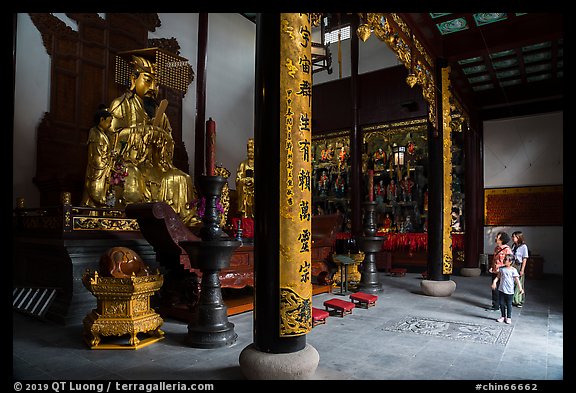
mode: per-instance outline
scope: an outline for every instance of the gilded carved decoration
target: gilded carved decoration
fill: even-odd
[[[73,217],[73,230],[97,230],[120,231],[138,231],[139,229],[138,224],[136,219],[101,217]]]
[[[139,231],[138,223],[136,219],[126,218],[122,210],[75,207],[65,203],[60,206],[47,208],[24,208],[24,200],[20,200],[21,205],[15,210],[17,227],[21,229],[47,231],[61,231],[68,232],[93,230],[91,231]]]
[[[463,126],[465,123],[470,124],[469,114],[465,111],[460,102],[452,93],[450,98],[450,102],[451,108],[450,106],[451,120],[450,124],[453,132],[460,132],[464,131]]]
[[[376,124],[370,126],[362,127],[364,135],[365,142],[368,142],[372,139],[381,136],[389,136],[401,134],[412,133],[426,133],[427,129],[427,123],[426,119],[413,119],[415,120],[410,120],[391,123]]]
[[[311,229],[311,191],[312,179],[311,136],[312,110],[311,106],[312,92],[311,19],[310,14],[282,13],[280,24],[280,153],[280,248],[279,262],[280,288],[280,337],[298,336],[308,333],[312,327],[311,309],[312,305],[311,246],[312,242]]]
[[[367,13],[364,22],[358,27],[358,35],[364,41],[369,37],[372,30],[377,38],[385,42],[409,71],[414,73],[416,78],[416,83],[422,87],[422,93],[425,100],[428,104],[428,116],[431,123],[437,128],[437,116],[435,83],[433,70],[434,64],[430,56],[419,41],[413,35],[406,23],[402,20],[400,16],[394,13]],[[411,60],[413,49],[416,49],[413,61]]]

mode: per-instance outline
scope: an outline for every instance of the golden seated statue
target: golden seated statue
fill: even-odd
[[[92,310],[83,320],[84,332],[84,339],[91,349],[137,349],[151,344],[164,338],[164,332],[159,328],[163,323],[162,319],[150,306],[150,297],[163,286],[163,276],[159,273],[151,274],[139,255],[129,248],[121,247],[112,247],[101,257],[99,267],[101,273],[87,271],[82,278],[83,285],[97,298],[97,308]],[[120,336],[130,335],[128,343],[102,343],[102,336]],[[150,336],[142,341],[136,336],[140,333],[145,333]]]
[[[198,197],[190,175],[176,167],[173,162],[175,143],[169,118],[166,113],[168,102],[165,98],[158,103],[159,80],[162,79],[155,62],[155,50],[145,49],[121,53],[126,58],[127,70],[130,74],[129,87],[122,95],[112,100],[108,108],[102,108],[95,114],[94,123],[88,138],[88,160],[82,205],[101,208],[110,207],[123,209],[127,204],[147,202],[165,202],[171,206],[188,227],[200,224],[200,218],[191,203]]]

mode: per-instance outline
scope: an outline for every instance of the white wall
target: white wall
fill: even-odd
[[[195,131],[196,111],[197,62],[198,14],[194,13],[159,13],[159,17],[162,25],[154,31],[149,33],[149,39],[166,38],[175,38],[180,46],[180,51],[179,55],[187,59],[193,70],[195,75],[194,81],[189,85],[182,104],[182,139],[188,155],[189,163],[189,173],[193,174],[194,168]]]
[[[255,64],[255,47],[256,29],[255,24],[239,14],[229,13],[216,13],[209,15],[208,52],[206,88],[207,92],[206,103],[206,120],[210,117],[216,122],[216,163],[222,163],[231,173],[228,186],[232,189],[236,189],[235,182],[236,171],[240,162],[247,157],[247,140],[254,135]]]
[[[254,121],[255,51],[255,25],[239,14],[227,13],[223,14],[209,14],[206,83],[206,119],[211,117],[216,121],[217,129],[216,160],[230,170],[229,187],[235,189],[234,179],[237,167],[246,157],[246,141],[253,135]],[[36,172],[36,151],[37,127],[45,113],[49,111],[50,58],[46,52],[39,32],[26,13],[20,13],[17,20],[16,61],[14,117],[13,170],[13,208],[17,197],[24,197],[28,207],[39,206],[39,193],[32,180]],[[149,38],[175,38],[181,46],[180,55],[188,59],[196,74],[197,58],[198,15],[194,13],[160,13],[161,26],[154,32],[149,33]],[[194,166],[194,143],[196,112],[196,79],[190,85],[183,101],[183,140],[188,154],[191,174]],[[75,23],[63,14],[54,14],[73,29],[77,30]]]
[[[358,58],[358,73],[361,74],[370,72],[381,69],[397,66],[401,63],[389,47],[382,41],[372,34],[366,42],[359,41]],[[313,84],[315,85],[339,79],[338,46],[338,42],[332,42],[329,47],[332,55],[332,75],[324,71],[313,75]],[[351,39],[341,40],[342,78],[351,77]],[[320,42],[320,34],[318,28],[313,31],[313,38],[314,42]]]
[[[16,46],[16,59],[14,109],[13,156],[13,185],[12,204],[14,208],[17,197],[25,197],[26,205],[31,207],[39,205],[39,191],[31,181],[36,172],[36,128],[49,108],[50,61],[43,44],[40,33],[36,28],[27,14],[19,13],[17,19]]]
[[[520,187],[525,186],[563,185],[563,112],[554,112],[545,114],[488,121],[484,122],[484,188]],[[511,235],[512,231],[521,230],[531,253],[541,255],[544,260],[544,274],[563,274],[563,226],[526,226],[524,227],[484,227],[484,253],[492,254],[495,246],[494,239],[497,232],[504,231]]]
[[[543,185],[558,185],[563,184],[563,112],[555,112],[534,116],[518,117],[484,122],[484,188],[513,187]]]
[[[236,13],[210,13],[208,19],[208,40],[206,62],[206,97],[205,120],[212,118],[216,123],[216,161],[230,171],[229,188],[235,189],[235,174],[239,163],[246,158],[246,146],[248,138],[253,137],[254,129],[255,46],[255,24]],[[195,73],[197,68],[198,14],[186,13],[160,13],[161,27],[149,34],[149,38],[176,38],[181,47],[180,55],[188,59]],[[195,127],[197,109],[196,96],[197,78],[195,78],[184,97],[182,135],[189,157],[190,173],[194,173]]]

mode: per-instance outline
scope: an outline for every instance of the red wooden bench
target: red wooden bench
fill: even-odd
[[[329,312],[318,308],[312,307],[312,326],[314,327],[320,324],[324,324],[326,323],[326,319],[329,315]]]
[[[335,298],[323,302],[325,308],[327,312],[333,311],[337,316],[343,317],[344,315],[351,314],[353,309],[355,306],[353,302],[351,302]]]
[[[353,303],[357,306],[359,306],[366,309],[370,307],[375,306],[376,300],[378,299],[377,295],[368,294],[363,292],[358,292],[354,293],[349,296]]]
[[[406,275],[407,271],[407,269],[405,268],[393,268],[389,270],[389,274],[392,276],[397,277],[402,277]]]

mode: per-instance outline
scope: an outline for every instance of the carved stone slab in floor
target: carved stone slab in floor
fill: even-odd
[[[514,327],[497,323],[495,320],[493,324],[477,324],[469,322],[438,320],[434,318],[424,317],[407,316],[400,319],[388,322],[382,330],[433,336],[455,340],[459,340],[480,343],[502,345],[506,345]]]

